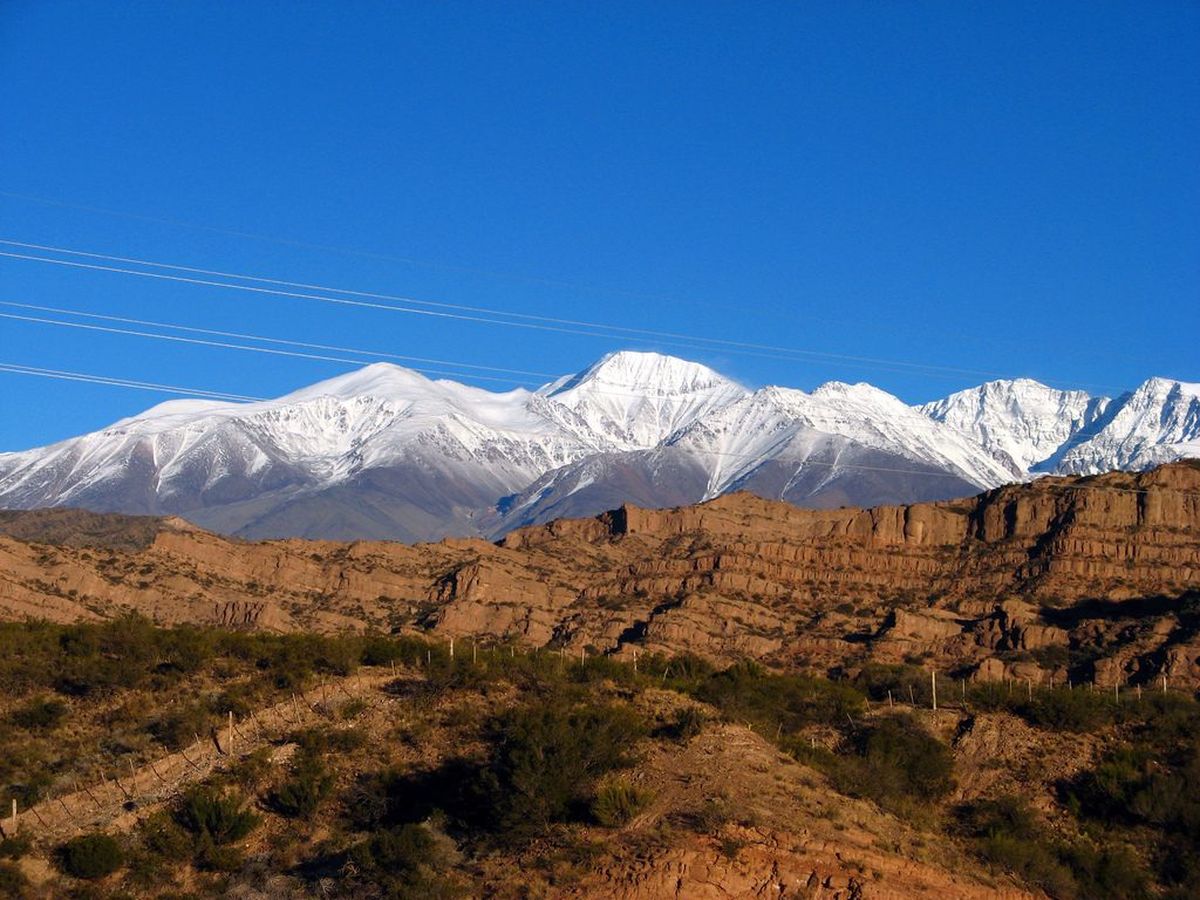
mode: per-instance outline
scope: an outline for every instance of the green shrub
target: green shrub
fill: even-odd
[[[150,723],[147,729],[154,739],[168,750],[176,751],[193,743],[198,735],[205,733],[209,728],[213,720],[206,703],[196,702],[172,709]]]
[[[278,813],[290,818],[310,818],[332,790],[334,780],[317,755],[301,751],[293,765],[291,776],[270,793],[268,803]]]
[[[929,671],[914,665],[888,665],[877,663],[866,663],[854,679],[854,685],[873,700],[881,701],[886,700],[890,690],[893,700],[897,703],[907,703],[914,702],[918,705],[929,706],[931,702],[930,681]]]
[[[17,726],[24,729],[34,731],[48,731],[58,726],[67,715],[69,711],[67,704],[58,699],[48,698],[40,698],[31,701],[18,708],[11,713],[10,720]]]
[[[959,832],[973,839],[977,855],[1003,870],[1012,872],[1029,884],[1039,887],[1054,897],[1070,897],[1076,892],[1072,873],[1055,852],[1031,810],[1023,799],[1006,796],[995,799],[980,800],[960,807],[956,810]]]
[[[31,848],[31,840],[27,834],[22,833],[0,840],[0,858],[5,858],[13,860],[19,859],[28,853]]]
[[[385,896],[399,900],[448,900],[461,894],[453,884],[442,876],[448,864],[445,844],[434,835],[427,826],[412,823],[376,832],[366,841],[352,848],[348,855],[358,872],[375,886],[384,890]]]
[[[705,799],[699,806],[675,810],[669,817],[672,823],[695,833],[715,836],[731,821],[735,818],[735,808],[726,796]]]
[[[74,877],[88,880],[101,878],[111,874],[121,868],[124,860],[121,848],[117,841],[109,835],[97,832],[76,837],[68,841],[59,850],[59,860],[63,871]]]
[[[858,729],[852,736],[855,757],[837,757],[827,754],[813,754],[813,761],[827,766],[838,790],[851,796],[867,797],[889,808],[906,799],[925,801],[935,800],[947,794],[953,787],[953,756],[945,745],[927,732],[910,716],[902,714],[879,719],[872,727]]]
[[[138,835],[141,849],[151,856],[173,862],[180,862],[189,858],[194,851],[194,838],[166,813],[160,812],[149,817],[139,826]]]
[[[960,806],[956,811],[958,833],[972,839],[976,854],[1004,871],[1012,872],[1029,884],[1056,898],[1080,898],[1101,897],[1130,900],[1147,896],[1148,880],[1141,863],[1126,849],[1110,837],[1102,848],[1096,848],[1086,841],[1067,842],[1054,838],[1039,821],[1024,799],[1006,796]]]
[[[552,822],[570,819],[573,808],[585,801],[592,785],[609,772],[631,763],[631,747],[646,731],[643,719],[630,707],[618,704],[572,704],[565,696],[552,696],[509,712],[499,720],[493,734],[493,752],[478,781],[485,807],[490,809],[488,827],[504,841],[521,841],[545,830]]]
[[[11,898],[11,900],[20,900],[30,895],[28,881],[20,869],[9,863],[0,863],[0,897]]]
[[[743,662],[701,680],[691,691],[694,696],[717,707],[726,717],[736,721],[751,722],[773,736],[778,732],[790,733],[811,724],[843,724],[850,717],[858,716],[864,708],[864,697],[851,687],[826,680],[798,675],[771,674],[755,663]]]
[[[700,707],[692,706],[686,706],[677,710],[672,720],[657,731],[656,735],[669,738],[682,743],[686,743],[701,733],[708,721],[708,717]]]
[[[1114,900],[1137,900],[1151,896],[1147,876],[1142,865],[1129,850],[1111,838],[1101,849],[1082,842],[1064,846],[1060,850],[1060,854],[1070,869],[1078,885],[1078,895],[1085,898],[1102,897]]]
[[[199,786],[189,791],[184,797],[177,815],[179,823],[199,838],[206,839],[216,846],[226,845],[244,838],[257,826],[259,819],[254,813],[244,808],[240,799],[234,793],[224,793],[208,786]]]
[[[651,799],[650,793],[635,786],[624,780],[614,780],[603,785],[598,791],[591,805],[592,814],[596,821],[607,827],[617,827],[625,824],[631,820],[648,805]]]
[[[1075,732],[1089,732],[1114,721],[1118,708],[1109,694],[1077,689],[1061,689],[1035,691],[1031,700],[1027,695],[1018,702],[1015,708],[1016,712],[1032,724],[1042,728]]]
[[[367,709],[367,702],[359,697],[348,701],[341,706],[338,712],[339,716],[344,720],[350,720],[355,718]]]

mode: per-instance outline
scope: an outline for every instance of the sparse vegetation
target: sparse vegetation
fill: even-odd
[[[103,878],[117,871],[123,865],[124,855],[118,842],[111,836],[101,833],[93,833],[76,837],[65,843],[60,851],[59,858],[63,871],[76,878],[88,880]]]
[[[616,827],[626,824],[647,806],[651,798],[650,794],[622,779],[616,779],[604,784],[597,792],[591,804],[592,814],[599,823],[608,827]]]
[[[1199,707],[1178,694],[1115,701],[1106,693],[970,685],[963,715],[1011,712],[1039,731],[1119,735],[1124,744],[1063,786],[1056,800],[1075,828],[1051,829],[1027,804],[1001,796],[950,805],[954,754],[924,713],[869,708],[866,699],[927,702],[928,672],[904,666],[867,666],[850,681],[781,673],[747,662],[719,668],[697,657],[640,656],[638,671],[612,658],[564,659],[556,654],[517,654],[481,648],[476,662],[413,638],[382,636],[279,636],[149,627],[135,619],[90,626],[0,625],[0,640],[14,651],[0,662],[0,682],[13,700],[0,774],[23,807],[55,783],[51,760],[86,759],[102,768],[109,759],[189,744],[235,710],[239,716],[372,661],[398,670],[386,689],[393,711],[384,723],[374,705],[345,699],[320,705],[323,725],[290,731],[276,740],[288,752],[275,763],[267,747],[227,764],[117,843],[116,867],[101,874],[113,857],[94,846],[68,869],[65,846],[58,857],[62,871],[131,892],[163,890],[181,870],[203,887],[252,882],[267,867],[315,890],[329,878],[341,879],[345,894],[446,897],[477,893],[479,875],[497,860],[531,859],[548,883],[563,884],[587,871],[615,840],[641,847],[668,846],[679,829],[705,835],[710,847],[736,859],[746,839],[735,827],[759,815],[730,794],[674,803],[661,793],[656,800],[628,768],[650,753],[705,755],[716,730],[749,726],[784,752],[822,771],[837,792],[876,804],[943,845],[953,839],[995,870],[1058,897],[1138,897],[1151,890],[1189,897],[1197,884],[1196,860]],[[87,673],[84,663],[127,652],[126,671]],[[833,830],[849,827],[834,800],[820,815]],[[13,896],[21,896],[20,872],[5,862]],[[0,853],[17,858],[26,851],[9,840]]]

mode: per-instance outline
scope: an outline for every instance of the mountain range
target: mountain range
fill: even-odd
[[[518,527],[567,516],[592,515],[625,503],[654,507],[683,505],[739,490],[811,507],[907,503],[952,498],[1045,474],[1091,474],[1115,469],[1138,470],[1185,457],[1200,457],[1200,385],[1154,377],[1116,399],[1055,389],[1028,379],[994,381],[915,407],[871,385],[829,382],[810,392],[774,386],[751,390],[705,366],[658,353],[620,351],[533,391],[491,392],[381,362],[268,401],[238,402],[187,399],[166,402],[96,432],[28,451],[0,454],[0,508],[75,506],[105,512],[178,515],[206,528],[248,538],[292,537],[420,541],[452,536],[498,536]]]

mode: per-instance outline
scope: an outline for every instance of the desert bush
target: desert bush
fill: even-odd
[[[191,744],[197,736],[207,731],[213,720],[207,704],[201,701],[175,707],[150,723],[146,728],[155,740],[169,750],[176,751]]]
[[[191,789],[183,798],[176,816],[178,822],[199,838],[206,839],[216,846],[226,845],[244,838],[257,826],[259,819],[253,812],[243,808],[243,804],[237,795],[231,792],[222,792],[204,785]]]
[[[896,703],[914,702],[918,705],[927,706],[931,703],[930,678],[928,671],[915,665],[892,665],[870,662],[865,664],[852,681],[855,686],[873,700],[886,700],[889,690]]]
[[[972,839],[975,852],[981,858],[1003,870],[1015,873],[1026,882],[1041,888],[1053,897],[1069,897],[1075,894],[1075,886],[1072,873],[1055,852],[1027,803],[1021,798],[1005,796],[998,798],[981,800],[961,806],[956,811],[957,831]]]
[[[5,858],[13,860],[19,859],[28,853],[31,848],[31,841],[28,835],[23,833],[4,838],[0,842],[0,858]]]
[[[945,745],[927,732],[909,715],[895,715],[881,719],[869,728],[860,728],[852,734],[851,743],[856,755],[847,757],[819,754],[813,755],[814,761],[824,762],[838,790],[851,796],[867,797],[889,808],[895,808],[901,801],[914,799],[925,802],[942,797],[953,788],[953,756]]]
[[[1115,900],[1139,900],[1152,896],[1145,870],[1141,863],[1127,848],[1110,838],[1103,847],[1096,847],[1089,843],[1081,841],[1060,846],[1058,851],[1065,864],[1069,867],[1076,883],[1076,896],[1083,898],[1103,897]]]
[[[293,764],[290,777],[274,789],[268,797],[269,806],[279,814],[291,818],[310,818],[333,789],[334,779],[316,754],[301,751]]]
[[[1109,695],[1080,689],[1073,690],[1061,689],[1035,691],[1031,699],[1027,696],[1016,703],[1015,711],[1033,725],[1046,729],[1079,732],[1088,732],[1115,721],[1117,706]]]
[[[591,787],[606,773],[631,763],[631,747],[646,732],[645,723],[633,709],[623,704],[575,704],[563,696],[551,696],[511,711],[498,719],[493,729],[492,753],[478,780],[478,790],[490,814],[486,826],[504,841],[521,841],[545,830],[553,822],[569,819],[577,806],[585,802]]]
[[[355,718],[367,709],[367,705],[366,701],[360,698],[356,698],[347,701],[339,708],[338,713],[343,720],[350,720]]]
[[[686,706],[678,709],[672,719],[666,724],[656,731],[656,736],[668,738],[682,743],[686,743],[701,733],[708,721],[708,717],[700,707],[692,706]]]
[[[194,838],[167,813],[161,812],[152,815],[142,822],[137,831],[138,844],[142,850],[156,858],[173,862],[180,862],[190,858],[194,848]]]
[[[17,900],[30,896],[29,882],[20,869],[10,863],[0,863],[0,896]]]
[[[841,724],[850,716],[860,715],[864,705],[863,696],[851,687],[826,680],[798,675],[771,674],[755,663],[742,662],[709,676],[698,683],[691,692],[699,699],[714,705],[727,717],[734,720],[751,722],[772,734],[781,731],[789,733],[811,724]]]
[[[707,799],[697,806],[674,810],[668,817],[671,823],[698,834],[717,835],[725,825],[736,818],[736,811],[731,801],[725,795]]]
[[[591,804],[592,815],[600,824],[609,827],[617,827],[630,821],[649,804],[652,795],[622,779],[609,782],[601,786]]]
[[[448,865],[446,841],[433,834],[426,825],[410,823],[377,832],[364,842],[353,847],[348,855],[356,870],[387,897],[396,900],[448,900],[462,895],[460,890],[442,874]]]
[[[59,850],[58,859],[60,866],[64,872],[74,877],[87,880],[102,878],[115,872],[122,866],[124,858],[121,848],[117,841],[107,834],[96,832],[75,837],[65,843]]]
[[[21,728],[32,731],[48,731],[58,726],[67,715],[70,709],[63,701],[52,698],[38,698],[28,702],[14,710],[9,717],[12,723]]]

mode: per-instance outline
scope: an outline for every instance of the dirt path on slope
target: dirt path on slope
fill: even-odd
[[[264,747],[280,741],[290,731],[329,722],[342,703],[358,698],[373,706],[387,702],[377,689],[394,680],[400,673],[390,670],[369,670],[330,681],[233,722],[232,749],[228,724],[177,752],[157,758],[121,777],[87,784],[70,793],[51,798],[25,810],[18,810],[15,833],[11,810],[3,810],[0,831],[5,838],[20,833],[40,842],[60,842],[81,833],[104,829],[125,830],[197,782]]]

